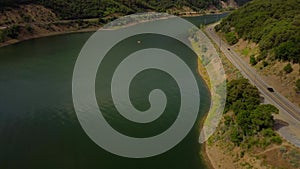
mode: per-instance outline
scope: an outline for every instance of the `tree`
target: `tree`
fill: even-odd
[[[259,105],[256,109],[251,111],[247,110],[242,110],[238,112],[236,117],[236,121],[238,125],[242,130],[245,136],[250,136],[263,130],[264,129],[270,129],[274,126],[274,122],[275,122],[272,114],[274,113],[278,113],[279,111],[277,108],[271,105]]]
[[[237,127],[234,127],[231,131],[230,135],[230,139],[234,144],[239,145],[243,140],[243,135],[239,130]]]
[[[234,144],[238,145],[246,143],[248,147],[254,144],[249,138],[261,137],[262,136],[271,138],[263,140],[272,140],[265,143],[266,144],[272,143],[280,144],[280,140],[274,132],[272,128],[274,127],[275,121],[272,114],[280,112],[277,108],[272,105],[266,104],[260,104],[260,100],[259,93],[256,87],[252,86],[246,79],[240,79],[236,80],[233,80],[226,84],[228,85],[227,94],[228,94],[226,102],[227,110],[233,110],[235,114],[229,115],[224,116],[224,123],[229,132],[230,139]]]
[[[296,46],[300,44],[292,41],[288,41],[288,42],[281,43],[276,49],[275,47],[275,52],[276,58],[277,58],[284,61],[293,61],[295,63],[299,63],[300,61],[299,57],[300,55],[300,50],[298,46]]]
[[[270,104],[266,105],[260,105],[253,111],[251,113],[249,117],[251,119],[252,129],[256,131],[260,131],[263,129],[271,128],[273,127],[275,122],[272,114],[274,113],[278,114],[279,110],[275,107],[273,105],[269,105]]]
[[[240,110],[252,110],[256,108],[260,103],[260,98],[258,89],[252,85],[251,85],[247,79],[239,79],[237,80],[233,80],[228,83],[227,84],[227,89],[226,108],[227,110],[231,109],[236,113]]]
[[[245,136],[246,135],[252,135],[253,133],[252,126],[252,122],[250,117],[251,113],[252,112],[245,110],[247,111],[241,111],[237,114],[236,121],[238,125],[242,130]]]
[[[227,42],[231,45],[233,45],[237,43],[238,41],[238,40],[234,32],[228,32],[230,33],[226,33],[225,36]]]

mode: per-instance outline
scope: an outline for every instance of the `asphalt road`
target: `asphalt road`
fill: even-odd
[[[213,41],[217,44],[219,48],[222,52],[232,63],[234,65],[239,69],[243,76],[251,81],[259,90],[264,97],[280,110],[284,113],[286,114],[286,113],[299,122],[300,122],[300,109],[279,93],[275,91],[271,92],[273,91],[268,90],[268,88],[272,88],[272,86],[270,86],[263,80],[262,79],[256,71],[243,60],[241,58],[236,52],[231,49],[229,45],[222,40],[221,39],[216,33],[214,30],[214,27],[216,24],[212,25],[210,25],[205,28],[205,32],[210,38]]]

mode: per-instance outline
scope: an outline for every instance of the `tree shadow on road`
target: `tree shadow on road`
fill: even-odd
[[[275,119],[274,129],[277,130],[281,129],[283,127],[289,126],[289,123],[288,123],[284,121],[279,119]]]

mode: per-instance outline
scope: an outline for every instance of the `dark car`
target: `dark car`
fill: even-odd
[[[274,92],[274,89],[270,87],[266,88],[269,90],[267,91]]]

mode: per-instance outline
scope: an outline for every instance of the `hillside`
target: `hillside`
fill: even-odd
[[[134,13],[151,11],[164,12],[177,15],[188,15],[203,14],[207,12],[212,12],[233,9],[249,1],[250,0],[195,0],[153,0],[149,1],[143,0],[0,0],[0,46],[11,44],[21,40],[50,35],[72,32],[97,30],[100,26],[109,22],[121,16]]]
[[[291,61],[295,63],[300,63],[300,9],[300,0],[277,0],[267,1],[255,0],[232,13],[228,18],[224,19],[220,26],[216,28],[221,30],[226,33],[231,32],[237,32],[238,38],[242,38],[245,40],[250,40],[254,42],[259,44],[259,48],[261,52],[261,56],[257,59],[261,60],[265,59],[267,56],[284,61]]]
[[[36,4],[45,6],[47,8],[52,9],[54,13],[62,19],[70,19],[87,18],[104,17],[113,14],[117,13],[122,14],[129,14],[139,12],[151,11],[164,12],[168,10],[177,9],[187,9],[191,11],[200,11],[208,9],[219,9],[223,7],[236,7],[245,3],[250,0],[197,0],[152,0],[148,1],[144,0],[84,0],[2,0],[0,3],[0,8],[15,7],[19,5],[26,4]]]
[[[299,95],[300,89],[299,83],[300,71],[300,47],[300,0],[272,0],[270,1],[254,0],[235,11],[222,21],[220,25],[216,26],[216,30],[222,34],[229,44],[233,45],[234,49],[242,55],[247,62],[256,68],[258,72],[262,75],[265,80],[279,92],[297,105],[300,105],[300,99]]]
[[[97,30],[99,28],[100,24],[98,19],[91,19],[81,20],[83,19],[75,20],[62,20],[50,9],[46,8],[41,5],[37,5],[32,4],[28,5],[21,5],[16,8],[11,8],[8,10],[0,11],[0,47],[6,45],[12,44],[24,40],[40,37],[71,32],[77,32]]]

